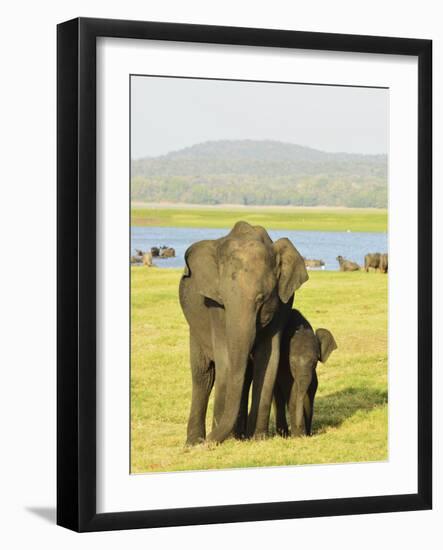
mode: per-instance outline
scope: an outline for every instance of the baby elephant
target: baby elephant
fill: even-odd
[[[276,412],[276,427],[279,434],[286,437],[289,433],[286,417],[286,406],[288,406],[292,436],[311,435],[314,400],[318,385],[316,367],[319,360],[325,363],[331,353],[337,346],[333,336],[328,330],[320,328],[314,332],[310,324],[298,310],[292,310],[282,338],[280,359],[274,393]]]

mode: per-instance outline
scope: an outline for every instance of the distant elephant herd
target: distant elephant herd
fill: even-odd
[[[144,265],[148,267],[154,267],[153,258],[165,259],[175,257],[175,249],[171,247],[165,246],[159,247],[151,247],[150,251],[143,252],[142,250],[136,250],[136,254],[130,258],[131,265]]]
[[[157,247],[153,246],[149,251],[144,252],[140,250],[136,250],[136,254],[130,257],[130,265],[154,267],[153,258],[164,259],[175,257],[175,248],[166,246]],[[370,253],[365,256],[364,263],[364,268],[366,272],[372,270],[384,273],[388,273],[388,253],[382,254],[378,253]],[[346,259],[338,255],[337,259],[340,271],[358,271],[362,269],[356,262]],[[318,268],[324,269],[325,265],[324,261],[320,259],[308,259],[303,257],[304,264],[307,269]]]
[[[388,254],[386,253],[380,254],[382,253],[370,253],[365,255],[364,264],[364,270],[367,272],[371,270],[378,271],[381,273],[388,273]],[[340,271],[358,271],[363,268],[355,262],[346,259],[341,256],[339,256],[336,258],[339,263]]]
[[[367,273],[371,268],[382,273],[388,273],[388,253],[379,254],[381,253],[372,253],[366,255],[365,258],[364,268]]]
[[[283,436],[311,435],[314,400],[318,384],[316,369],[318,361],[325,362],[337,345],[331,333],[321,327],[315,331],[303,315],[293,307],[294,294],[308,279],[305,261],[288,238],[282,238],[273,242],[264,228],[239,221],[227,235],[219,239],[199,241],[190,246],[185,254],[185,268],[179,286],[180,303],[189,326],[192,396],[187,431],[187,445],[194,445],[205,441],[219,443],[231,436],[242,438],[264,438],[268,433],[272,401],[275,405],[277,433]],[[206,420],[208,403],[213,387],[215,387],[212,431],[206,436]],[[289,414],[289,427],[286,410]]]

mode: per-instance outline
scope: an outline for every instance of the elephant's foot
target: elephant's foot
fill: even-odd
[[[214,450],[219,444],[218,442],[214,441],[205,440],[204,445],[203,443],[203,448],[210,451],[210,450]]]
[[[292,429],[291,427],[291,436],[294,437],[300,437],[305,435],[305,430],[304,426],[297,426]]]
[[[268,438],[269,436],[268,432],[264,431],[257,432],[257,431],[252,435],[251,439],[252,439],[256,441],[262,441]]]
[[[247,435],[247,432],[246,423],[237,423],[237,424],[234,429],[232,435],[233,435],[235,439],[237,439],[241,440],[246,439]]]
[[[289,436],[289,431],[288,427],[277,427],[276,431],[278,435],[284,438],[288,438]]]
[[[209,434],[206,441],[208,444],[215,445],[222,443],[229,435],[229,433],[227,437],[222,437],[222,435],[218,429],[216,428]]]
[[[219,425],[211,431],[207,437],[207,442],[210,442],[214,444],[219,444],[230,438],[234,437],[234,433],[233,429],[227,430],[221,425]]]
[[[238,440],[243,440],[247,438],[247,432],[246,423],[241,422],[243,423],[237,423],[232,433],[233,437]]]
[[[199,445],[205,443],[205,438],[200,436],[191,436],[187,438],[185,445],[185,447],[191,447]]]

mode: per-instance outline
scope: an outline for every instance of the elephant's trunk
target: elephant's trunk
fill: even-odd
[[[222,442],[231,434],[238,416],[248,359],[255,340],[256,330],[256,316],[255,311],[247,314],[248,308],[243,309],[241,315],[236,313],[241,309],[236,307],[235,312],[231,312],[226,308],[226,329],[229,363],[228,379],[227,379],[224,409],[220,422],[208,436],[208,440],[218,442]]]

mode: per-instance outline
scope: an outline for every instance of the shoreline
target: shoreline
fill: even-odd
[[[236,222],[241,219],[253,225],[261,225],[269,230],[290,230],[331,232],[379,232],[386,233],[388,228],[388,210],[376,209],[357,209],[333,207],[255,206],[231,205],[191,205],[160,203],[132,203],[131,208],[131,226],[215,228],[232,228]]]

